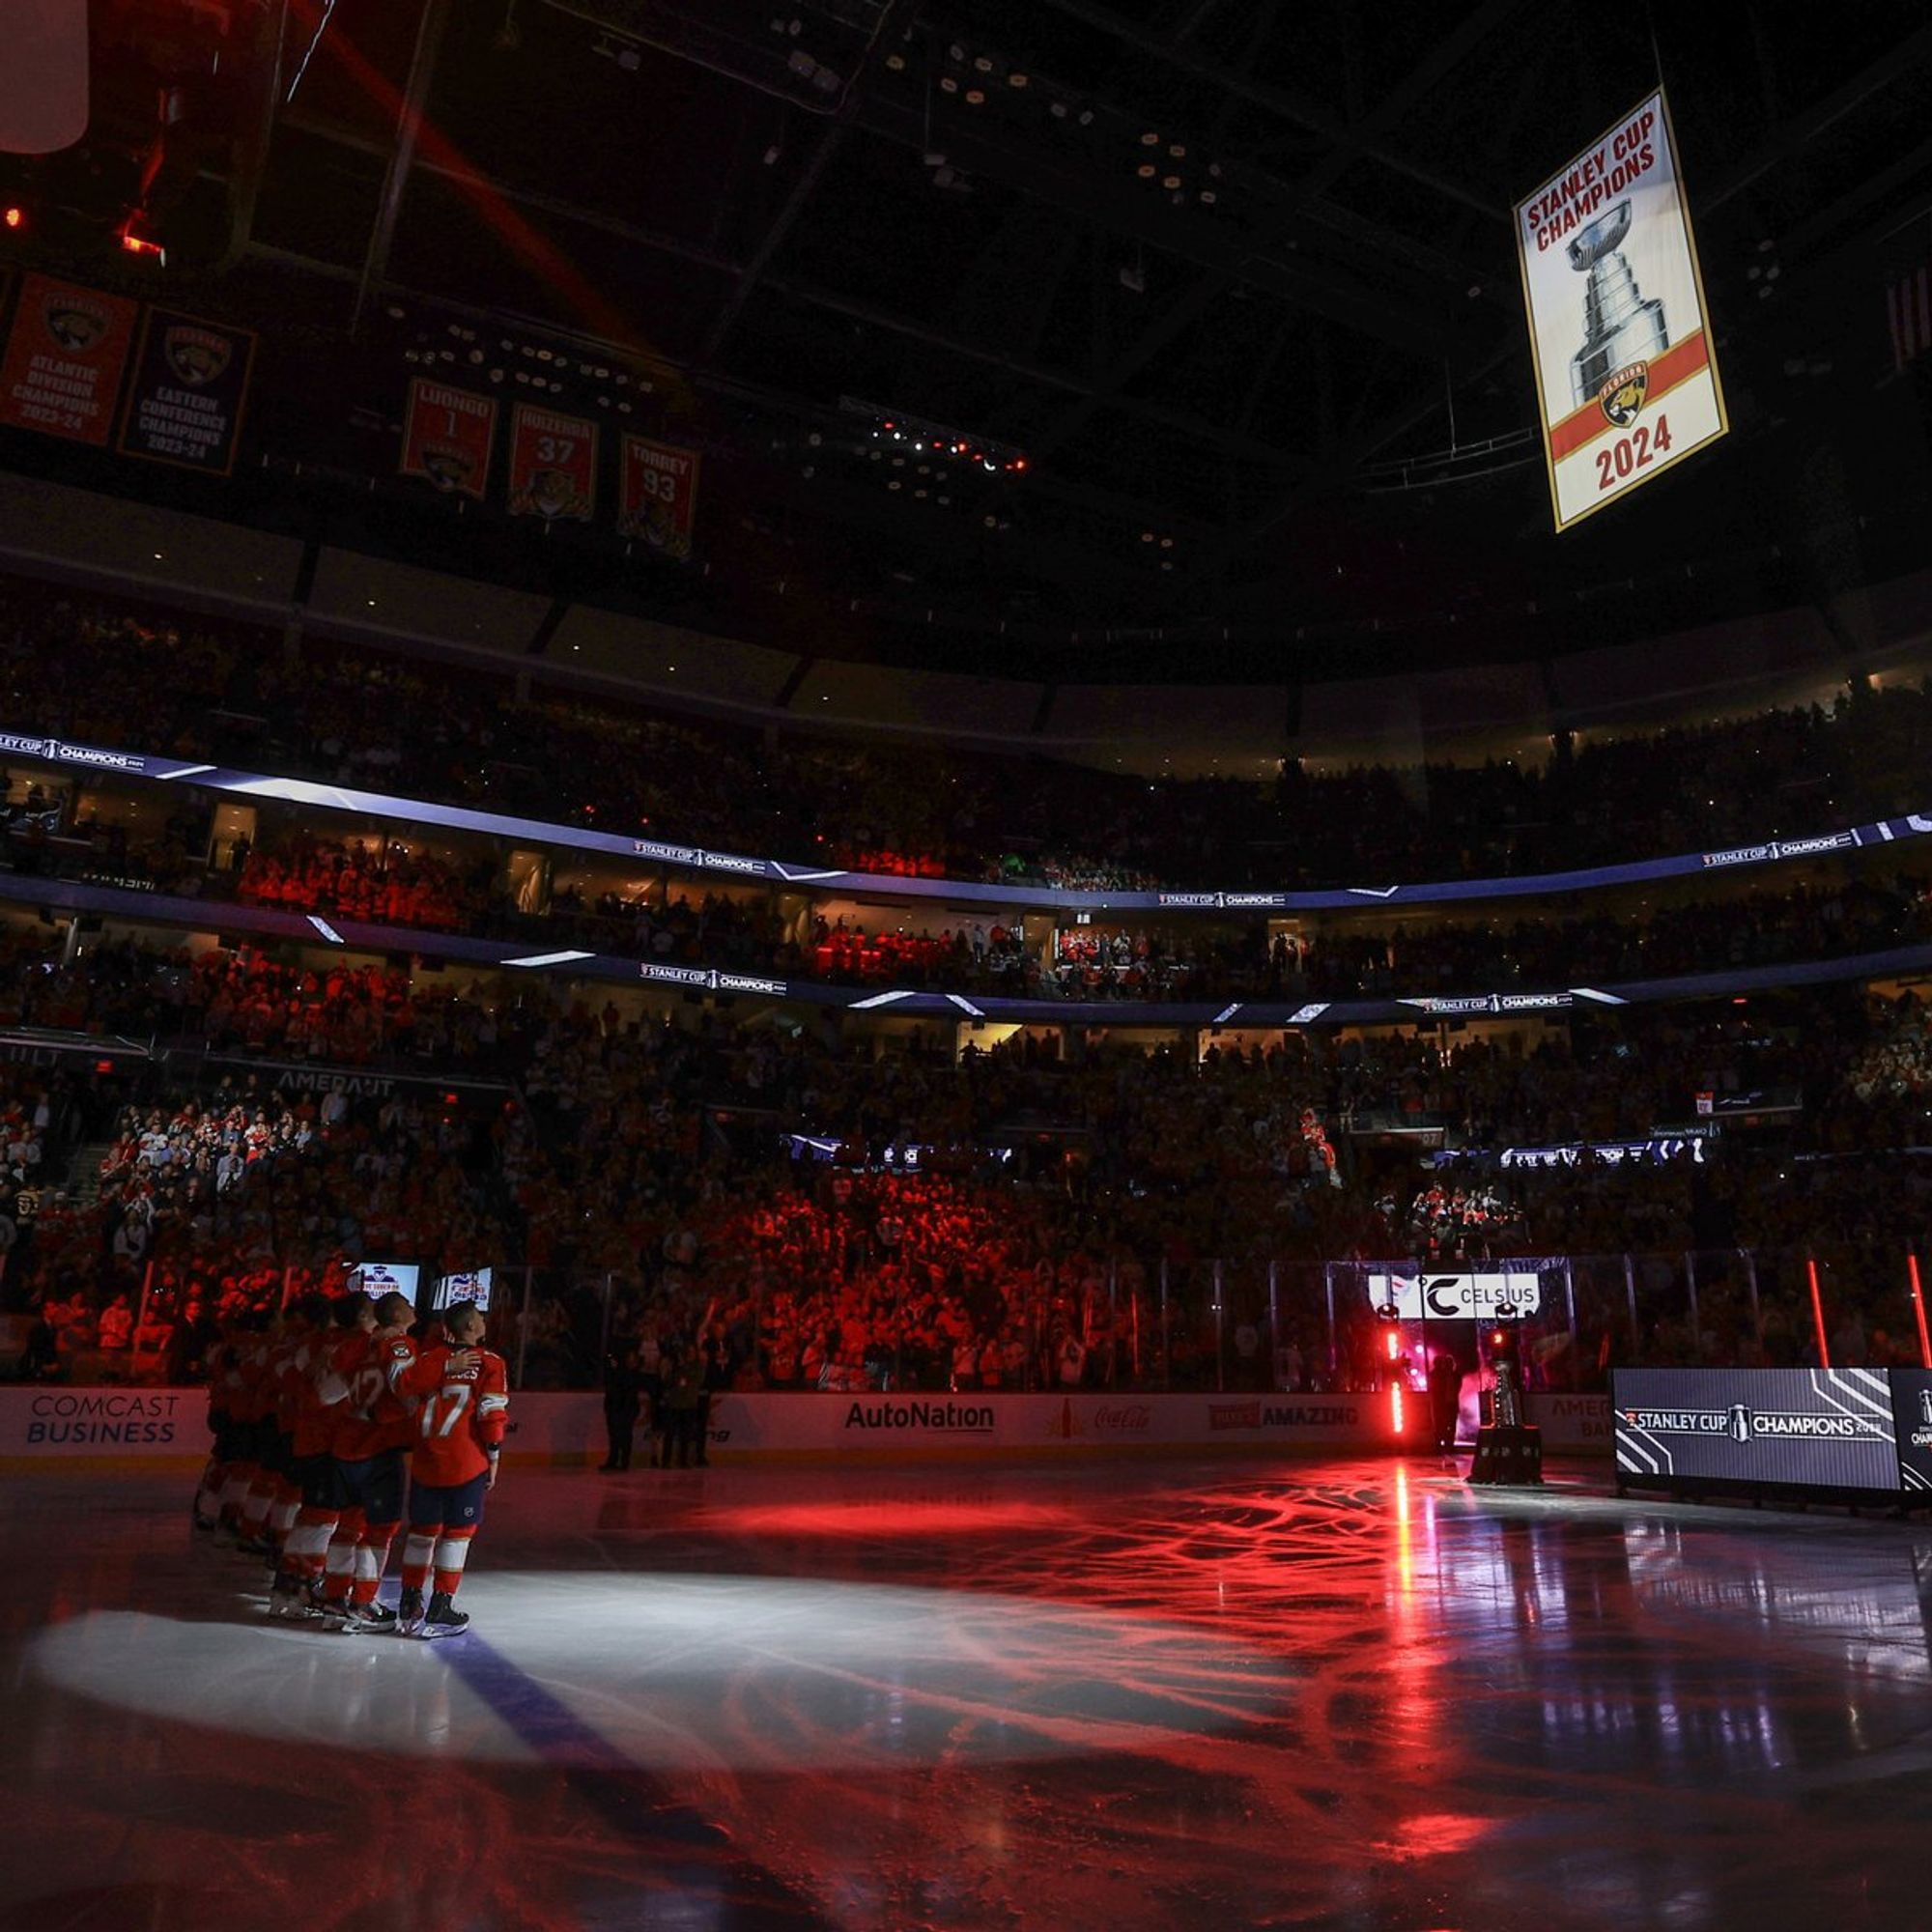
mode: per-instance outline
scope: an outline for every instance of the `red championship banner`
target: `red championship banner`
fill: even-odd
[[[496,400],[428,379],[416,378],[411,384],[399,473],[425,478],[440,490],[482,499],[486,494],[497,409]]]
[[[25,275],[0,372],[0,422],[103,447],[108,442],[117,396],[130,346],[138,303],[32,274]]]
[[[597,425],[519,401],[513,408],[507,510],[514,516],[538,516],[547,522],[560,520],[589,521],[594,514],[596,490]]]
[[[690,557],[699,467],[698,452],[626,434],[622,440],[619,529],[624,536],[640,539],[669,558],[684,559]]]

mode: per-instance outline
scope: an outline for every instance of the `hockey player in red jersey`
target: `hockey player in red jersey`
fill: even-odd
[[[501,1356],[481,1346],[486,1321],[474,1303],[455,1303],[442,1318],[447,1343],[427,1349],[393,1379],[396,1391],[416,1404],[408,1535],[404,1550],[398,1634],[433,1638],[461,1634],[469,1617],[453,1607],[470,1542],[481,1523],[485,1493],[495,1486],[508,1406],[506,1364]],[[427,1606],[423,1590],[433,1581]]]
[[[340,1407],[324,1404],[322,1388],[363,1349],[377,1322],[374,1304],[363,1294],[345,1295],[329,1308],[298,1356],[299,1384],[294,1400],[290,1472],[299,1491],[299,1506],[285,1543],[270,1605],[270,1616],[304,1618],[319,1614],[327,1556],[341,1521],[331,1448]],[[361,1525],[358,1519],[350,1525],[339,1564],[339,1594],[345,1606],[353,1578],[355,1548]]]
[[[269,1467],[268,1441],[272,1433],[270,1396],[266,1381],[271,1338],[268,1332],[271,1319],[267,1310],[252,1309],[242,1315],[228,1354],[226,1402],[238,1452],[230,1466],[220,1505],[220,1524],[235,1537],[235,1547],[250,1554],[266,1554],[267,1519],[273,1499],[274,1479]]]
[[[265,1435],[267,1464],[273,1492],[264,1529],[271,1574],[280,1577],[285,1547],[298,1515],[302,1485],[295,1466],[294,1437],[299,1418],[311,1400],[311,1359],[327,1329],[328,1310],[325,1296],[311,1293],[299,1297],[285,1310],[280,1330],[269,1349],[264,1385],[266,1394]]]
[[[412,1416],[395,1384],[416,1356],[408,1335],[417,1317],[407,1295],[392,1291],[375,1302],[377,1327],[329,1365],[318,1393],[324,1406],[337,1411],[331,1434],[332,1495],[341,1516],[327,1556],[323,1610],[327,1621],[357,1631],[381,1632],[394,1628],[397,1614],[376,1601],[389,1546],[402,1516],[405,1452],[412,1439]],[[344,1561],[353,1525],[353,1568]]]
[[[239,1337],[232,1323],[224,1322],[206,1359],[208,1397],[208,1424],[212,1441],[211,1453],[199,1483],[191,1511],[195,1528],[208,1531],[239,1525],[240,1499],[246,1487],[236,1474],[240,1453],[240,1430],[230,1413]]]

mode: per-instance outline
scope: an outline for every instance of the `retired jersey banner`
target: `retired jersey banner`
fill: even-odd
[[[256,339],[252,331],[210,324],[190,316],[151,306],[146,315],[119,446],[124,453],[224,476],[232,472]]]
[[[117,397],[139,304],[30,273],[24,279],[0,372],[0,422],[103,447],[109,440]]]
[[[1643,101],[1516,208],[1516,227],[1556,527],[1566,528],[1726,433],[1727,426],[1706,305],[1664,96],[1661,91]]]
[[[440,491],[483,499],[487,488],[497,410],[496,400],[428,379],[416,378],[411,384],[399,473],[425,478]]]
[[[619,526],[622,535],[641,540],[670,558],[683,559],[690,557],[699,466],[698,452],[626,434],[622,440]]]
[[[512,410],[508,508],[510,515],[542,517],[546,522],[560,520],[589,521],[594,514],[596,491],[597,425],[519,401]]]

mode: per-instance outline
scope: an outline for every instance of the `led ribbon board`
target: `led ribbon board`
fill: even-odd
[[[1699,270],[1664,95],[1660,89],[1515,207],[1516,231],[1556,529],[1567,528],[1727,433],[1727,423]]]

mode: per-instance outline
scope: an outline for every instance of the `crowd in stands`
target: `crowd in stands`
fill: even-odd
[[[1306,769],[1291,761],[1274,780],[1149,781],[1044,760],[838,742],[802,731],[769,744],[761,731],[585,698],[540,682],[520,701],[507,678],[310,639],[298,652],[250,628],[131,606],[16,579],[0,585],[0,698],[19,724],[87,742],[178,753],[738,851],[906,873],[1117,889],[1141,886],[1285,888],[1521,873],[1763,840],[1917,810],[1932,742],[1932,696],[1910,685],[1848,693],[1832,708],[1795,708],[1695,727],[1556,744],[1547,762]]]
[[[370,923],[461,931],[486,918],[491,897],[446,863],[398,840],[338,841],[303,838],[272,851],[249,850],[242,855],[236,886],[238,902],[328,915]]]
[[[936,1038],[881,1056],[810,1021],[742,1029],[714,1014],[635,1026],[597,994],[374,964],[310,968],[256,946],[146,946],[29,929],[0,945],[0,1024],[193,1044],[186,1065],[0,1067],[0,1298],[42,1315],[56,1367],[90,1353],[186,1376],[215,1314],[333,1280],[359,1256],[528,1268],[533,1291],[499,1316],[526,1375],[581,1381],[614,1339],[727,1386],[1100,1386],[1243,1375],[1231,1337],[1253,1326],[1259,1268],[1351,1256],[1647,1255],[1640,1345],[1659,1360],[1733,1347],[1802,1359],[1774,1256],[1821,1255],[1851,1360],[1903,1347],[1891,1261],[1924,1241],[1931,1051],[1920,1007],[1841,995],[1712,1015],[1664,1009],[1502,1038],[1422,1029],[1192,1051],[1095,1042],[1065,1055],[1029,1037],[955,1061]],[[911,873],[1094,887],[1325,884],[1513,872],[1722,845],[1922,808],[1932,697],[1905,688],[1718,726],[1556,748],[1546,766],[1285,771],[1273,783],[1137,781],[1051,764],[864,747],[658,717],[361,649],[306,646],[18,583],[0,585],[0,690],[20,727],[712,845]],[[1559,919],[1313,922],[1300,935],[1181,922],[1064,926],[1052,951],[1023,945],[1017,918],[810,919],[748,891],[559,892],[544,916],[507,900],[483,866],[307,833],[239,853],[226,886],[245,902],[405,926],[595,933],[601,949],[840,981],[1089,998],[1340,998],[1644,978],[1872,950],[1929,937],[1926,882],[1899,868]],[[254,1091],[197,1053],[500,1081],[486,1099]],[[1631,1139],[1695,1119],[1726,1127],[1699,1158],[1501,1170],[1501,1148]],[[185,803],[151,847],[83,823],[93,856],[162,884],[204,871]],[[1756,1318],[1728,1275],[1695,1309],[1671,1255],[1764,1256]],[[1286,1302],[1299,1378],[1330,1374],[1320,1303],[1298,1274]],[[28,787],[9,810],[9,856],[39,865],[49,807]],[[1423,1179],[1413,1153],[1424,1135],[1468,1148],[1463,1165]],[[836,1150],[827,1161],[796,1156],[787,1133]],[[1774,1125],[1731,1130],[1756,1095]]]
[[[482,852],[469,865],[382,838],[331,841],[304,838],[242,852],[236,867],[186,877],[179,849],[165,860],[145,846],[124,847],[107,874],[81,861],[80,876],[158,880],[172,867],[171,888],[344,921],[477,934],[837,984],[929,989],[1053,1001],[1335,1000],[1600,984],[1872,953],[1932,939],[1932,890],[1921,876],[1897,869],[1760,885],[1726,898],[1626,904],[1568,917],[1416,919],[1391,924],[1365,916],[1313,918],[1293,930],[1176,914],[1156,923],[1060,924],[1047,944],[1027,942],[1017,914],[911,920],[884,911],[781,912],[779,897],[759,887],[696,892],[663,881],[633,898],[565,883],[543,913],[526,908],[505,883],[489,884],[496,862]]]
[[[1598,1041],[1552,1033],[1532,1048],[1394,1034],[1334,1041],[1303,1035],[1264,1051],[1097,1048],[1065,1060],[1029,1037],[956,1061],[931,1043],[885,1058],[799,1030],[627,1025],[588,1002],[496,1009],[483,986],[440,1002],[459,1009],[479,1067],[517,1084],[477,1104],[428,1095],[276,1094],[237,1074],[138,1095],[111,1117],[90,1201],[47,1188],[4,1277],[9,1306],[44,1299],[59,1350],[136,1353],[126,1315],[147,1329],[146,1368],[186,1370],[208,1317],[330,1278],[361,1257],[416,1256],[434,1269],[492,1264],[530,1269],[530,1304],[507,1293],[505,1344],[530,1378],[582,1381],[611,1339],[697,1364],[716,1386],[1061,1386],[1205,1381],[1243,1371],[1228,1352],[1255,1329],[1261,1267],[1289,1264],[1286,1315],[1307,1378],[1330,1375],[1312,1270],[1324,1257],[1719,1252],[1904,1253],[1932,1193],[1912,1153],[1833,1159],[1922,1139],[1923,1092],[1880,1072],[1918,1063],[1925,1034],[1918,1007],[1837,1005],[1776,1029],[1655,1016]],[[1778,1082],[1804,1096],[1802,1135],[1712,1143],[1708,1161],[1497,1172],[1493,1141],[1639,1135],[1696,1100]],[[128,1011],[144,995],[154,1030],[203,1024],[216,1002],[180,994],[177,960],[102,948]],[[1468,1170],[1404,1185],[1414,1157],[1347,1138],[1383,1115],[1469,1142]],[[1896,1344],[1903,1309],[1880,1319],[1888,1286],[1839,1261],[1840,1309]],[[48,1090],[36,1079],[5,1110],[16,1188]],[[803,1162],[781,1149],[783,1128],[809,1129],[838,1156]],[[307,995],[359,1011],[368,990],[350,977]],[[929,1150],[916,1172],[881,1172],[887,1145]],[[1660,1315],[1655,1349],[1683,1347],[1683,1321]]]

